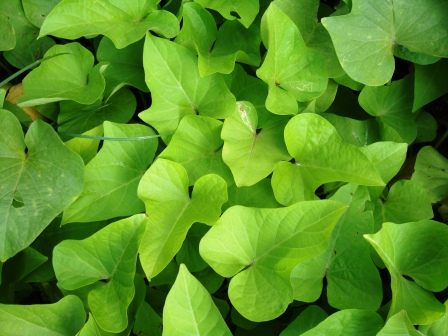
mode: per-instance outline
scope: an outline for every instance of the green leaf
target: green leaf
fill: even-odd
[[[141,1],[135,0],[128,1],[124,3],[118,0],[111,0],[107,1],[103,0],[93,2],[88,0],[62,0],[51,12],[47,17],[42,26],[40,32],[39,37],[50,35],[68,39],[76,39],[84,36],[88,37],[99,34],[104,35],[111,39],[117,48],[121,49],[139,40],[150,30],[169,38],[175,37],[179,31],[179,24],[177,19],[172,13],[165,11],[157,10],[157,5],[160,0]]]
[[[21,69],[37,60],[42,58],[45,52],[52,47],[55,43],[51,38],[47,37],[40,39],[36,39],[40,30],[30,23],[25,15],[21,0],[0,0],[0,8],[2,8],[2,14],[8,18],[8,22],[1,26],[2,28],[1,34],[2,38],[8,38],[8,32],[7,27],[12,25],[13,29],[13,36],[15,43],[14,49],[3,53],[4,58],[12,65],[17,68]],[[10,34],[8,39],[11,39]]]
[[[252,25],[247,29],[237,21],[225,21],[220,27],[218,32],[215,21],[209,12],[196,3],[185,3],[182,8],[183,22],[181,31],[174,41],[190,49],[198,54],[198,65],[201,76],[206,76],[218,72],[227,74],[232,72],[236,61],[256,66],[260,64],[260,45],[261,41],[258,26]]]
[[[193,272],[198,272],[204,270],[208,265],[202,258],[199,253],[199,245],[200,241],[205,234],[209,229],[209,227],[196,222],[189,230],[185,239],[179,251],[176,256],[176,261],[179,265],[181,264],[185,264],[185,266]]]
[[[268,32],[266,36],[262,35],[264,44],[268,50],[263,64],[257,71],[257,76],[269,85],[269,91],[266,103],[267,109],[276,114],[297,114],[300,110],[296,101],[307,102],[322,95],[326,90],[328,79],[323,56],[317,51],[307,47],[297,27],[286,14],[281,11],[275,4],[271,4],[263,17],[261,29]]]
[[[22,0],[23,9],[26,16],[29,21],[35,26],[39,28],[41,27],[43,22],[51,11],[61,0]]]
[[[416,111],[425,105],[445,94],[448,93],[448,85],[446,79],[448,75],[448,60],[443,59],[434,64],[424,66],[416,64],[415,67],[414,95],[412,111]]]
[[[432,64],[437,62],[440,58],[425,54],[424,53],[412,52],[407,48],[403,46],[397,46],[395,47],[394,48],[394,56],[395,56],[413,63],[416,65],[427,65]]]
[[[100,142],[100,140],[96,140],[81,138],[76,138],[76,137],[66,142],[65,141],[66,146],[71,149],[83,158],[84,164],[86,164],[92,159],[96,156]],[[102,125],[83,133],[83,135],[98,136],[103,136],[103,127]]]
[[[226,1],[220,0],[193,0],[199,4],[203,7],[212,9],[220,13],[225,19],[230,20],[238,19],[247,29],[254,20],[258,13],[259,9],[259,0],[244,0],[246,1],[230,0]]]
[[[173,286],[168,294],[163,312],[163,335],[232,335],[215,304],[207,291],[194,276],[191,275],[185,265],[181,264],[179,269],[179,273]]]
[[[85,105],[77,103],[73,101],[64,101],[60,102],[60,112],[58,116],[58,132],[65,132],[81,134],[98,126],[102,125],[104,121],[119,123],[127,123],[132,117],[136,109],[136,100],[130,89],[124,88],[115,93],[112,97],[106,101],[97,101],[90,105]]]
[[[424,334],[416,330],[412,324],[405,310],[402,310],[387,320],[385,325],[376,336],[400,335],[413,336],[423,336]]]
[[[189,196],[188,187],[189,183],[186,170],[179,164],[165,159],[158,159],[146,172],[140,182],[138,189],[138,197],[145,203],[146,211],[149,217],[146,232],[140,250],[140,259],[147,278],[151,279],[163,270],[180,249],[192,224],[198,222],[213,225],[221,213],[221,206],[227,199],[227,186],[224,180],[217,175],[211,174],[203,176],[196,181],[191,197]]]
[[[179,163],[184,167],[188,174],[189,184],[192,185],[202,176],[209,174],[216,174],[220,176],[230,185],[234,183],[231,171],[222,159],[222,148],[224,143],[221,138],[222,122],[208,117],[192,115],[187,115],[180,121],[179,125],[170,142],[163,152],[158,157]]]
[[[367,113],[375,117],[378,123],[379,127],[380,136],[383,141],[405,142],[411,144],[415,139],[417,135],[417,126],[415,122],[417,115],[411,112],[412,108],[413,92],[413,76],[408,76],[401,80],[392,82],[390,86],[372,87],[366,86],[361,92],[359,96],[359,103]]]
[[[88,303],[91,311],[98,325],[107,332],[119,332],[125,329],[128,323],[127,309],[134,296],[134,277],[136,266],[137,252],[140,241],[145,230],[146,221],[145,216],[140,214],[110,224],[84,240],[64,240],[54,248],[53,257],[53,266],[61,288],[72,290],[102,281],[99,287],[91,290],[88,295]]]
[[[412,52],[419,52],[438,57],[448,57],[448,36],[447,32],[448,18],[444,13],[448,13],[448,2],[436,0],[423,0],[401,1],[388,0],[379,2],[375,0],[353,0],[353,5],[351,13],[346,15],[323,18],[322,23],[329,32],[334,44],[340,63],[349,76],[355,80],[364,84],[374,86],[383,85],[391,79],[395,67],[393,54],[394,47],[403,46],[407,48]]]
[[[0,133],[0,215],[0,260],[3,262],[28,246],[58,214],[68,206],[81,192],[84,181],[84,166],[80,157],[63,144],[51,126],[39,120],[32,123],[24,139],[19,121],[8,111],[0,110],[0,129],[9,131]]]
[[[314,305],[310,305],[293,321],[289,324],[287,328],[280,333],[280,336],[293,336],[300,335],[313,328],[317,326],[321,322],[325,320],[329,316],[320,306]]]
[[[420,186],[424,188],[429,195],[431,202],[436,202],[448,197],[448,159],[441,155],[437,150],[430,146],[426,146],[421,149],[417,155],[416,162],[414,168],[415,170],[412,176],[411,180],[420,184]]]
[[[73,100],[82,104],[91,104],[95,102],[103,92],[105,87],[105,81],[102,74],[107,65],[98,64],[93,67],[94,59],[92,53],[78,43],[71,43],[63,45],[57,45],[51,48],[45,55],[45,57],[61,53],[68,53],[50,59],[44,62],[37,68],[32,71],[24,78],[23,83],[25,94],[19,100],[19,105],[22,107],[38,105],[63,100]]]
[[[2,282],[11,284],[20,281],[33,271],[46,262],[48,258],[31,247],[28,247],[23,250],[10,259],[3,265],[2,272],[3,277]]]
[[[88,320],[82,329],[79,334],[79,336],[129,336],[131,328],[129,326],[123,331],[119,333],[114,333],[108,332],[99,327],[97,323],[91,313],[89,313],[89,317]]]
[[[442,336],[446,334],[448,330],[448,311],[442,318],[429,325],[420,325],[419,327],[419,331],[421,331],[425,333],[425,335],[430,336]],[[448,301],[445,301],[445,307],[448,308]]]
[[[246,318],[253,321],[265,321],[275,318],[284,312],[293,299],[292,287],[289,282],[289,275],[293,267],[299,262],[313,257],[323,252],[327,246],[332,229],[345,210],[346,206],[338,202],[324,200],[320,201],[301,202],[286,208],[271,209],[249,208],[237,206],[228,209],[202,239],[200,245],[200,254],[209,265],[219,274],[225,277],[232,277],[229,287],[229,297],[234,307]]]
[[[135,316],[135,321],[133,329],[133,333],[137,335],[141,335],[160,336],[162,335],[162,319],[145,300],[139,307]]]
[[[0,324],[2,327],[2,335],[7,336],[30,335],[55,336],[68,335],[75,335],[80,331],[84,324],[85,318],[85,313],[83,305],[80,299],[75,296],[71,295],[63,298],[58,302],[53,304],[19,305],[10,305],[0,304]]]
[[[316,198],[314,191],[321,185],[329,182],[342,181],[355,183],[363,185],[382,186],[384,183],[374,165],[362,151],[354,146],[343,142],[336,130],[327,120],[316,114],[306,113],[293,117],[285,127],[285,142],[291,156],[295,159],[295,163],[280,162],[273,171],[272,184],[274,193],[278,202],[285,205],[289,205],[304,200],[311,200]]]
[[[382,298],[382,292],[381,279],[378,271],[370,256],[370,246],[363,238],[363,234],[374,232],[374,222],[372,212],[365,210],[366,202],[370,201],[370,196],[367,187],[360,186],[353,184],[347,184],[339,189],[331,199],[345,203],[349,206],[345,214],[340,218],[333,231],[328,249],[321,255],[298,264],[291,272],[291,281],[294,291],[294,299],[299,301],[312,302],[317,300],[321,295],[323,278],[326,277],[327,283],[326,294],[328,298],[328,303],[333,307],[339,309],[362,309],[375,311],[379,308]]]
[[[96,53],[96,57],[99,62],[109,63],[109,65],[103,73],[106,82],[105,97],[108,98],[110,93],[111,94],[125,85],[129,85],[134,87],[143,92],[149,92],[145,82],[144,77],[143,60],[142,60],[144,40],[140,40],[121,49],[117,49],[109,38],[103,37],[100,42]]]
[[[98,154],[87,164],[86,168],[84,188],[79,198],[64,210],[62,224],[73,222],[87,222],[112,218],[120,216],[128,216],[144,211],[144,206],[137,196],[137,189],[139,181],[152,161],[158,144],[157,139],[146,139],[144,140],[121,141],[106,140]],[[104,122],[105,136],[122,138],[155,135],[151,128],[142,125],[134,124],[124,125]]]
[[[147,34],[144,49],[144,65],[146,82],[152,94],[152,106],[147,110],[139,114],[140,118],[157,129],[160,133],[173,132],[177,127],[181,119],[187,114],[198,114],[219,119],[227,117],[233,113],[235,106],[235,99],[228,89],[221,76],[216,74],[201,78],[198,71],[197,58],[193,52],[176,43]]]
[[[258,182],[267,176],[273,171],[276,164],[281,161],[290,159],[282,135],[287,120],[281,119],[276,123],[272,123],[260,130],[258,128],[258,117],[256,109],[250,102],[242,102],[237,102],[235,110],[232,116],[226,118],[222,131],[221,136],[224,141],[224,145],[222,155],[224,161],[230,168],[237,186],[249,186]]]
[[[372,311],[350,309],[335,312],[314,328],[302,334],[304,336],[319,336],[323,335],[327,336],[340,335],[375,336],[379,332],[383,325],[383,322],[380,316],[376,313]]]
[[[0,34],[0,49],[1,51],[10,50],[14,48],[16,44],[16,38],[14,28],[7,16],[6,16],[2,13],[0,13],[0,25],[1,29]]]
[[[389,318],[402,310],[406,310],[412,324],[429,324],[442,317],[445,312],[445,308],[433,295],[430,291],[440,291],[448,287],[448,280],[445,274],[448,266],[448,227],[441,223],[429,220],[400,224],[384,223],[382,228],[377,234],[363,235],[374,248],[384,262],[391,276],[392,302],[389,312]],[[415,282],[408,280],[410,276]]]

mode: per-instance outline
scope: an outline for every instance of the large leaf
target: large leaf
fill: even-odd
[[[40,335],[47,336],[75,335],[80,331],[84,324],[86,315],[81,300],[75,296],[71,295],[63,298],[58,302],[53,304],[23,305],[10,305],[0,304],[0,322],[2,335],[7,336]]]
[[[177,18],[171,13],[166,11],[157,10],[157,5],[160,0],[152,0],[146,1],[132,0],[124,2],[119,0],[101,0],[97,1],[81,0],[62,0],[48,15],[41,28],[39,37],[50,35],[70,39],[76,39],[87,35],[87,37],[99,34],[104,35],[111,39],[117,48],[122,48],[141,39],[149,29],[170,39],[179,33],[179,26]]]
[[[29,245],[57,215],[69,205],[81,192],[84,181],[84,165],[81,158],[63,144],[50,125],[38,120],[32,123],[24,139],[23,134],[19,121],[8,111],[0,110],[0,129],[8,131],[0,133],[0,248],[0,260],[4,262]]]
[[[196,3],[185,3],[182,8],[183,22],[181,31],[175,41],[180,44],[190,49],[198,54],[198,65],[201,76],[206,76],[218,72],[227,74],[233,71],[236,61],[253,65],[258,66],[260,62],[260,45],[261,41],[258,25],[252,25],[247,29],[236,20],[224,22],[220,27],[218,32],[215,21],[211,13],[206,10]]]
[[[387,320],[385,325],[380,331],[377,336],[403,335],[416,336],[423,336],[424,334],[416,330],[410,321],[407,314],[405,310],[402,310]]]
[[[88,304],[95,320],[102,329],[111,332],[119,332],[125,329],[128,323],[127,309],[134,296],[134,279],[138,248],[145,229],[146,217],[140,214],[108,225],[91,236],[83,240],[64,240],[54,248],[53,257],[53,265],[60,287],[69,290],[73,290],[93,284],[99,285],[88,293]]]
[[[87,222],[112,218],[120,216],[128,216],[144,211],[144,206],[137,196],[138,183],[153,159],[158,143],[157,138],[149,139],[125,141],[126,138],[149,136],[154,135],[154,131],[147,126],[135,124],[125,125],[105,122],[104,127],[105,136],[110,137],[120,138],[120,141],[106,140],[98,154],[87,164],[86,169],[84,189],[79,197],[64,211],[62,223],[79,222]]]
[[[273,171],[276,164],[281,161],[290,159],[283,138],[283,131],[287,120],[281,119],[275,123],[271,123],[260,130],[258,126],[258,115],[256,109],[251,103],[242,101],[243,102],[237,102],[235,110],[232,116],[226,118],[222,131],[221,136],[224,141],[224,145],[222,155],[224,162],[229,166],[232,171],[235,182],[237,186],[249,186],[258,182],[267,176]]]
[[[323,56],[317,51],[307,47],[297,27],[286,14],[281,11],[275,4],[271,4],[264,15],[261,30],[265,29],[268,33],[262,40],[268,50],[263,64],[257,71],[257,75],[269,85],[269,93],[266,102],[267,109],[276,114],[296,114],[301,110],[296,102],[307,102],[322,95],[326,90],[328,79]]]
[[[16,44],[16,40],[14,28],[10,21],[9,21],[8,17],[1,13],[0,16],[0,25],[1,29],[0,38],[0,50],[2,51],[6,50],[10,50],[14,48]]]
[[[290,120],[285,128],[285,137],[286,145],[291,156],[295,159],[295,163],[281,162],[276,166],[272,179],[272,185],[276,198],[281,204],[288,205],[304,200],[311,200],[316,198],[314,191],[321,185],[325,183],[339,181],[351,182],[363,185],[379,186],[385,185],[373,163],[359,148],[342,141],[336,130],[329,122],[319,115],[306,113],[294,117]]]
[[[377,313],[370,311],[350,309],[339,311],[331,315],[326,319],[314,328],[302,334],[304,336],[319,336],[326,335],[324,336],[342,335],[373,336],[377,335],[383,325],[383,322],[381,318]]]
[[[445,312],[445,307],[429,291],[440,291],[448,287],[448,279],[445,272],[448,267],[448,227],[441,223],[427,220],[402,224],[384,223],[382,229],[376,234],[363,235],[375,249],[385,264],[391,276],[392,300],[389,312],[389,318],[402,310],[406,310],[412,324],[429,324],[442,317]],[[410,276],[415,282],[408,280]]]
[[[231,336],[232,334],[228,328],[215,304],[207,291],[195,277],[191,275],[185,265],[181,264],[178,275],[167,297],[163,312],[163,335],[227,335]]]
[[[101,73],[106,67],[106,65],[97,64],[94,68],[94,58],[90,51],[89,51],[78,43],[71,43],[63,45],[57,45],[51,48],[45,55],[45,57],[63,53],[68,53],[63,55],[59,55],[44,62],[37,68],[32,71],[24,78],[23,83],[25,95],[19,99],[19,105],[23,107],[44,104],[57,101],[66,100],[73,100],[82,104],[91,104],[95,102],[103,92],[105,87],[105,81]]]
[[[366,86],[361,92],[359,96],[359,103],[367,113],[375,117],[379,125],[379,129],[381,140],[386,141],[404,142],[411,144],[415,139],[417,135],[417,126],[415,120],[417,115],[411,112],[412,108],[413,92],[413,76],[408,76],[401,80],[392,82],[390,86],[372,87]]]
[[[247,28],[251,25],[258,13],[259,9],[259,0],[247,0],[243,1],[235,0],[195,0],[195,2],[199,4],[203,7],[208,8],[215,10],[228,20],[232,20],[237,19]]]
[[[341,203],[327,200],[317,201],[301,202],[286,208],[269,209],[251,208],[235,206],[228,209],[202,239],[200,245],[200,254],[209,265],[219,274],[225,277],[232,277],[229,286],[229,297],[234,307],[246,318],[253,321],[261,321],[270,320],[282,314],[293,299],[293,293],[289,280],[290,272],[297,263],[313,257],[323,252],[326,248],[333,228],[339,218],[345,210],[346,206]]]
[[[448,197],[448,159],[442,155],[435,149],[429,146],[426,146],[420,150],[417,156],[413,174],[411,180],[420,184],[428,193],[432,202],[436,202]]]
[[[146,82],[152,94],[152,106],[147,110],[140,113],[139,117],[154,127],[161,133],[172,132],[176,129],[181,119],[187,114],[198,114],[215,118],[225,118],[233,113],[235,105],[235,99],[228,89],[221,76],[216,74],[205,77],[199,76],[197,56],[186,48],[176,43],[147,34],[144,49],[144,65]]]
[[[233,179],[231,171],[222,159],[222,153],[223,141],[221,138],[222,122],[212,118],[193,115],[186,115],[180,122],[178,127],[169,144],[159,157],[180,163],[186,170],[188,174],[189,184],[192,185],[202,176],[208,174],[216,174],[224,178],[229,185],[233,183]]]
[[[147,171],[141,180],[138,189],[138,196],[145,204],[148,220],[147,229],[140,248],[140,259],[147,278],[151,279],[164,269],[180,249],[192,224],[198,222],[212,225],[220,217],[222,204],[227,200],[227,186],[224,180],[217,175],[211,174],[203,176],[196,181],[191,197],[188,191],[188,177],[186,171],[181,164],[164,159],[158,159]]]
[[[383,85],[391,79],[395,67],[393,54],[395,46],[404,46],[413,52],[419,52],[439,57],[448,57],[448,15],[448,5],[447,1],[431,0],[413,0],[405,1],[387,0],[383,1],[371,0],[353,0],[352,12],[347,15],[329,17],[322,19],[322,23],[329,32],[334,44],[340,63],[349,76],[355,80],[364,84],[374,86]]]
[[[378,271],[370,256],[370,246],[363,238],[362,234],[374,232],[374,221],[372,212],[365,210],[366,202],[370,200],[370,196],[367,187],[360,186],[353,184],[348,184],[339,189],[331,200],[345,202],[349,207],[346,213],[342,216],[336,225],[330,240],[330,244],[326,252],[321,255],[298,264],[291,273],[291,281],[294,291],[294,298],[299,301],[312,302],[318,299],[322,295],[323,280],[326,276],[327,284],[326,292],[330,306],[340,309],[362,309],[375,311],[379,308],[382,298],[382,292],[381,279]]]

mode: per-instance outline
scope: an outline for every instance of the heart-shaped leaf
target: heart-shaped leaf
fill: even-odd
[[[30,245],[46,226],[78,196],[84,183],[84,165],[81,158],[75,153],[64,145],[50,125],[38,120],[32,123],[24,139],[20,123],[10,112],[0,109],[0,129],[9,131],[0,133],[0,229],[0,260],[3,262]]]
[[[297,263],[313,257],[323,252],[326,248],[333,228],[339,218],[345,210],[346,206],[341,203],[327,200],[317,201],[301,202],[286,208],[269,209],[251,208],[236,206],[227,209],[219,220],[206,234],[200,242],[200,254],[209,265],[219,274],[225,277],[232,277],[229,286],[229,297],[234,307],[246,318],[253,321],[264,321],[272,319],[282,314],[293,299],[292,288],[289,281],[290,272]]]

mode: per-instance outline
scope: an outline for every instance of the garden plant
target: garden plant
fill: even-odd
[[[448,0],[47,0],[0,0],[0,335],[78,336],[121,335],[272,335],[291,336],[448,335],[448,63]]]

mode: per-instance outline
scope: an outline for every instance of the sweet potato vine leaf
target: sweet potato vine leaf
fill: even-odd
[[[159,141],[154,138],[141,140],[123,141],[106,140],[98,153],[86,166],[84,189],[79,197],[69,206],[64,210],[62,224],[73,222],[87,222],[108,219],[120,216],[127,216],[136,214],[144,210],[144,204],[137,198],[137,187],[141,178],[152,161]],[[124,138],[155,135],[153,130],[143,125],[133,124],[117,124],[109,122],[104,122],[104,133],[106,137]]]
[[[355,80],[366,85],[375,86],[383,85],[390,80],[395,69],[394,54],[394,48],[402,45],[411,51],[441,57],[448,57],[448,2],[436,0],[412,0],[406,1],[386,0],[382,1],[372,0],[353,0],[352,11],[347,15],[328,17],[322,19],[322,23],[329,32],[334,44],[340,63],[349,76]]]
[[[412,324],[430,324],[443,316],[445,312],[445,306],[437,300],[431,292],[438,292],[444,290],[448,285],[448,279],[445,272],[448,267],[448,227],[441,223],[427,220],[398,224],[388,222],[384,223],[382,229],[375,234],[364,235],[365,239],[373,246],[385,264],[391,276],[392,300],[389,312],[389,318],[405,309]],[[415,281],[409,280],[410,277]]]
[[[146,82],[152,94],[152,106],[147,110],[139,114],[140,118],[157,129],[161,133],[171,132],[175,131],[180,121],[185,115],[194,114],[216,118],[225,118],[233,113],[235,106],[235,99],[227,87],[221,75],[217,74],[201,77],[198,70],[198,60],[196,55],[188,49],[174,42],[147,34],[145,42],[143,60]]]
[[[181,263],[176,280],[167,296],[163,312],[163,335],[221,335],[230,336],[232,335],[210,295],[201,283],[190,273],[185,265]]]
[[[228,20],[233,20],[237,19],[247,28],[251,25],[258,13],[259,9],[259,0],[247,0],[243,1],[235,0],[229,0],[225,1],[221,0],[195,0],[195,2],[199,4],[205,8],[209,8],[215,10]]]
[[[55,247],[53,253],[53,264],[59,287],[68,290],[75,290],[93,284],[97,285],[88,294],[88,305],[97,323],[103,330],[116,333],[124,330],[128,325],[128,319],[127,310],[134,296],[135,291],[134,282],[138,248],[145,229],[146,219],[145,215],[139,214],[110,224],[84,240],[64,240]]]
[[[81,192],[84,182],[84,165],[82,159],[75,153],[64,145],[50,125],[40,120],[33,121],[24,139],[20,123],[10,112],[0,109],[0,129],[9,131],[0,133],[0,260],[3,262],[30,245],[52,220],[70,204]]]
[[[264,321],[273,319],[282,314],[293,300],[293,291],[289,281],[290,273],[296,264],[320,254],[326,249],[333,227],[346,208],[345,204],[328,200],[300,202],[289,207],[273,209],[251,208],[236,206],[227,209],[217,223],[205,234],[200,244],[200,253],[204,260],[219,274],[225,277],[232,277],[229,286],[229,297],[234,307],[246,318],[253,321]]]
[[[146,1],[132,0],[124,2],[120,0],[100,0],[96,1],[84,0],[63,0],[51,11],[42,25],[39,37],[50,35],[68,39],[75,39],[86,36],[93,36],[99,34],[104,35],[111,39],[117,48],[122,48],[141,39],[149,29],[167,38],[171,38],[177,35],[179,31],[179,24],[175,15],[167,11],[157,9],[157,5],[161,0],[152,0]]]
[[[191,226],[196,222],[212,225],[217,221],[221,213],[221,207],[227,200],[227,184],[220,176],[212,174],[204,175],[195,182],[191,198],[188,191],[188,178],[186,170],[178,163],[159,158],[149,168],[141,180],[138,189],[138,196],[145,204],[148,221],[147,228],[139,251],[142,266],[149,280],[161,272],[173,258],[180,249]]]

